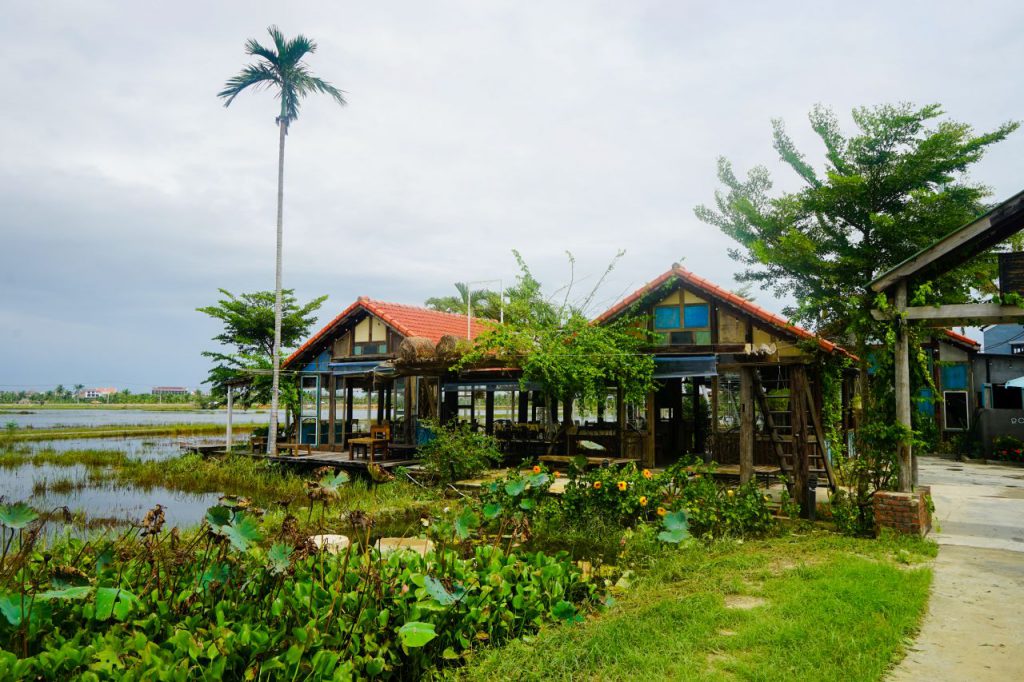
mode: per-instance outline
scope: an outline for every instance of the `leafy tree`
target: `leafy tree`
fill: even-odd
[[[500,293],[486,289],[472,290],[472,298],[470,302],[470,289],[468,284],[457,281],[454,285],[458,292],[458,296],[431,297],[425,301],[426,308],[443,312],[465,315],[468,314],[470,303],[472,307],[472,313],[474,317],[495,320],[500,319],[502,307]]]
[[[270,26],[268,30],[274,44],[272,48],[265,47],[253,39],[248,40],[245,49],[247,55],[258,57],[258,62],[246,66],[235,76],[228,80],[218,97],[222,98],[226,108],[245,89],[274,89],[281,104],[276,120],[279,138],[277,202],[276,255],[274,321],[274,337],[271,361],[272,376],[270,424],[268,442],[268,452],[275,453],[278,414],[279,374],[283,314],[282,283],[283,193],[284,153],[286,136],[291,123],[297,118],[301,100],[312,93],[327,94],[340,105],[346,104],[342,92],[329,83],[311,74],[303,59],[317,50],[316,43],[301,34],[288,41],[276,26]]]
[[[222,297],[216,305],[198,308],[197,311],[223,322],[223,331],[212,338],[231,351],[206,351],[201,354],[216,363],[205,382],[211,385],[211,393],[214,398],[225,399],[227,382],[243,378],[251,378],[251,382],[237,389],[236,399],[241,407],[271,402],[273,383],[272,365],[275,347],[275,312],[277,296],[274,292],[267,291],[235,295],[224,289],[220,289]],[[280,336],[282,348],[293,348],[308,335],[317,318],[315,314],[327,297],[321,296],[303,305],[298,303],[291,289],[281,291],[281,317]],[[294,408],[297,404],[297,391],[290,381],[284,385],[285,404]]]
[[[588,401],[602,399],[608,387],[620,386],[628,400],[641,401],[653,384],[654,358],[642,351],[650,341],[643,328],[630,318],[600,326],[592,325],[584,312],[617,260],[618,255],[592,290],[579,300],[572,300],[572,281],[561,289],[562,301],[558,306],[542,295],[541,287],[518,252],[513,252],[521,270],[515,284],[509,288],[505,314],[505,324],[495,326],[478,336],[472,349],[459,362],[462,367],[497,363],[519,367],[522,371],[522,383],[538,383],[544,392],[558,400]],[[570,264],[575,264],[570,253]]]
[[[825,158],[818,169],[797,149],[780,119],[773,121],[773,143],[781,159],[804,184],[800,190],[773,195],[769,171],[758,165],[741,181],[725,158],[719,160],[718,176],[725,188],[715,194],[715,208],[697,207],[696,217],[719,228],[741,245],[729,254],[746,267],[737,279],[797,300],[785,313],[823,334],[853,345],[860,359],[861,392],[867,409],[861,431],[863,449],[883,451],[907,436],[893,430],[894,401],[882,387],[891,381],[879,375],[878,390],[867,390],[869,347],[890,347],[893,337],[891,324],[875,322],[870,313],[877,303],[868,285],[874,278],[983,212],[989,189],[971,181],[966,173],[992,145],[1006,138],[1019,124],[1007,123],[990,132],[978,134],[967,124],[944,119],[941,106],[902,104],[853,109],[854,133],[844,134],[832,110],[819,106],[812,109],[808,120],[824,146]],[[995,292],[996,262],[992,256],[978,259],[910,293],[917,304],[967,302]],[[879,372],[891,371],[890,363],[881,362]],[[878,350],[876,356],[888,355],[887,350]]]

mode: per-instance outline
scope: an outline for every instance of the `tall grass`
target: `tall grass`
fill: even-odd
[[[169,436],[179,436],[223,433],[226,427],[222,424],[210,424],[180,423],[174,424],[112,425],[88,426],[68,426],[48,428],[19,428],[5,434],[5,439],[12,441],[51,440],[87,438],[107,438],[156,435]],[[254,423],[233,424],[234,431],[241,433],[262,425]]]
[[[26,448],[8,448],[0,453],[0,468],[5,469],[19,468],[26,465],[39,466],[48,465],[62,467],[81,465],[88,467],[100,467],[121,465],[128,461],[128,457],[124,452],[117,450],[89,449],[58,451],[51,449],[44,449],[33,451]]]

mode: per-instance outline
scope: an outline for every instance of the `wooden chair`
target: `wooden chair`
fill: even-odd
[[[369,460],[373,463],[373,458],[378,449],[382,450],[384,459],[388,456],[391,435],[391,429],[390,425],[379,425],[377,426],[372,426],[370,432],[370,437],[373,441],[369,449]]]

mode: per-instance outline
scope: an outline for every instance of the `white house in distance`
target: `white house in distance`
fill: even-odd
[[[116,394],[118,390],[112,387],[100,387],[98,388],[85,388],[77,392],[76,396],[80,399],[101,399]]]

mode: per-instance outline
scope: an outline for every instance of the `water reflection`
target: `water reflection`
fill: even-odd
[[[92,426],[187,424],[226,424],[226,410],[203,410],[181,411],[77,409],[44,409],[34,410],[27,406],[24,410],[0,411],[0,426],[12,421],[19,428],[53,428],[61,426]],[[266,423],[269,418],[269,410],[234,410],[233,419],[236,423]],[[284,419],[283,412],[280,419]]]
[[[193,494],[156,487],[144,489],[111,483],[90,475],[89,467],[79,464],[62,466],[30,463],[0,471],[0,498],[3,502],[24,501],[43,513],[66,506],[73,512],[84,514],[85,518],[93,522],[117,519],[124,523],[140,521],[148,510],[158,504],[164,505],[167,526],[187,527],[201,523],[207,507],[217,503],[218,493]],[[19,451],[51,450],[59,453],[86,449],[122,451],[129,457],[144,460],[162,460],[181,455],[179,439],[168,437],[98,439],[97,438],[19,443],[13,447]],[[54,521],[49,528],[55,532],[61,524]],[[210,437],[207,442],[216,443],[224,440]]]

